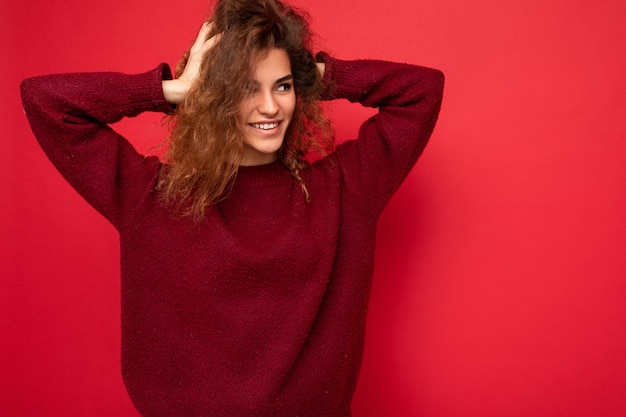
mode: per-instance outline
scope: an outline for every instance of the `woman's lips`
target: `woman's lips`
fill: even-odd
[[[272,136],[278,133],[280,129],[281,121],[273,121],[269,122],[265,122],[251,123],[248,124],[257,134],[265,136]]]

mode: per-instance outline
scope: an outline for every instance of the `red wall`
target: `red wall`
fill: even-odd
[[[364,366],[354,405],[355,417],[394,416],[444,417],[625,416],[626,407],[626,6],[619,0],[576,1],[364,0],[297,0],[311,11],[322,47],[343,58],[369,57],[414,62],[443,69],[448,79],[440,122],[423,157],[380,221],[377,273],[373,289]],[[206,12],[205,0],[114,0],[91,2],[80,0],[3,0],[0,6],[2,117],[0,283],[0,416],[137,416],[124,392],[119,369],[119,316],[118,249],[115,231],[69,188],[38,148],[26,124],[18,98],[18,82],[25,77],[48,72],[97,70],[144,71],[164,60],[173,64],[192,38]],[[163,136],[159,118],[142,117],[118,125],[144,151]],[[341,103],[332,111],[340,137],[352,136],[366,112]]]

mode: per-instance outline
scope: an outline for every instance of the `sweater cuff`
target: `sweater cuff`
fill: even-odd
[[[333,75],[335,59],[331,57],[328,53],[321,51],[316,54],[316,62],[325,64],[323,79],[324,88],[321,94],[321,100],[332,100],[336,98],[335,91],[335,84]]]
[[[354,102],[359,100],[361,89],[359,84],[355,79],[355,63],[358,61],[346,61],[331,57],[327,52],[319,52],[316,56],[316,61],[325,63],[324,82],[325,87],[322,93],[321,100],[347,99]]]
[[[166,63],[161,63],[160,65],[150,72],[151,76],[150,85],[150,95],[153,106],[153,111],[158,112],[162,112],[168,114],[172,114],[176,111],[176,106],[170,105],[165,98],[162,85],[162,81],[174,79],[173,78],[170,66]]]

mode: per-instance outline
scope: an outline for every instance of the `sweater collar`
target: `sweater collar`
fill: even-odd
[[[290,178],[290,174],[280,160],[276,161],[268,164],[253,166],[240,166],[237,173],[236,184],[244,187],[251,186],[268,186],[284,183],[286,178]]]

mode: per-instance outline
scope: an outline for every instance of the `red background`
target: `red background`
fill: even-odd
[[[532,0],[516,1],[424,0],[296,1],[311,12],[321,47],[342,58],[370,57],[418,63],[442,69],[448,76],[443,109],[432,141],[421,160],[380,219],[376,275],[371,303],[364,366],[353,406],[355,417],[386,416],[488,417],[557,416],[626,416],[626,90],[626,5],[620,0]],[[0,416],[137,416],[125,392],[119,372],[119,311],[118,246],[115,230],[73,192],[42,154],[27,126],[18,97],[18,81],[28,76],[50,72],[104,70],[136,72],[150,69],[163,59],[173,65],[196,31],[207,10],[206,0],[115,0],[88,2],[81,0],[1,0],[0,11],[2,115],[0,290]],[[144,152],[164,136],[158,117],[143,117],[117,125]],[[337,104],[332,112],[340,139],[352,135],[367,112],[353,105]]]

